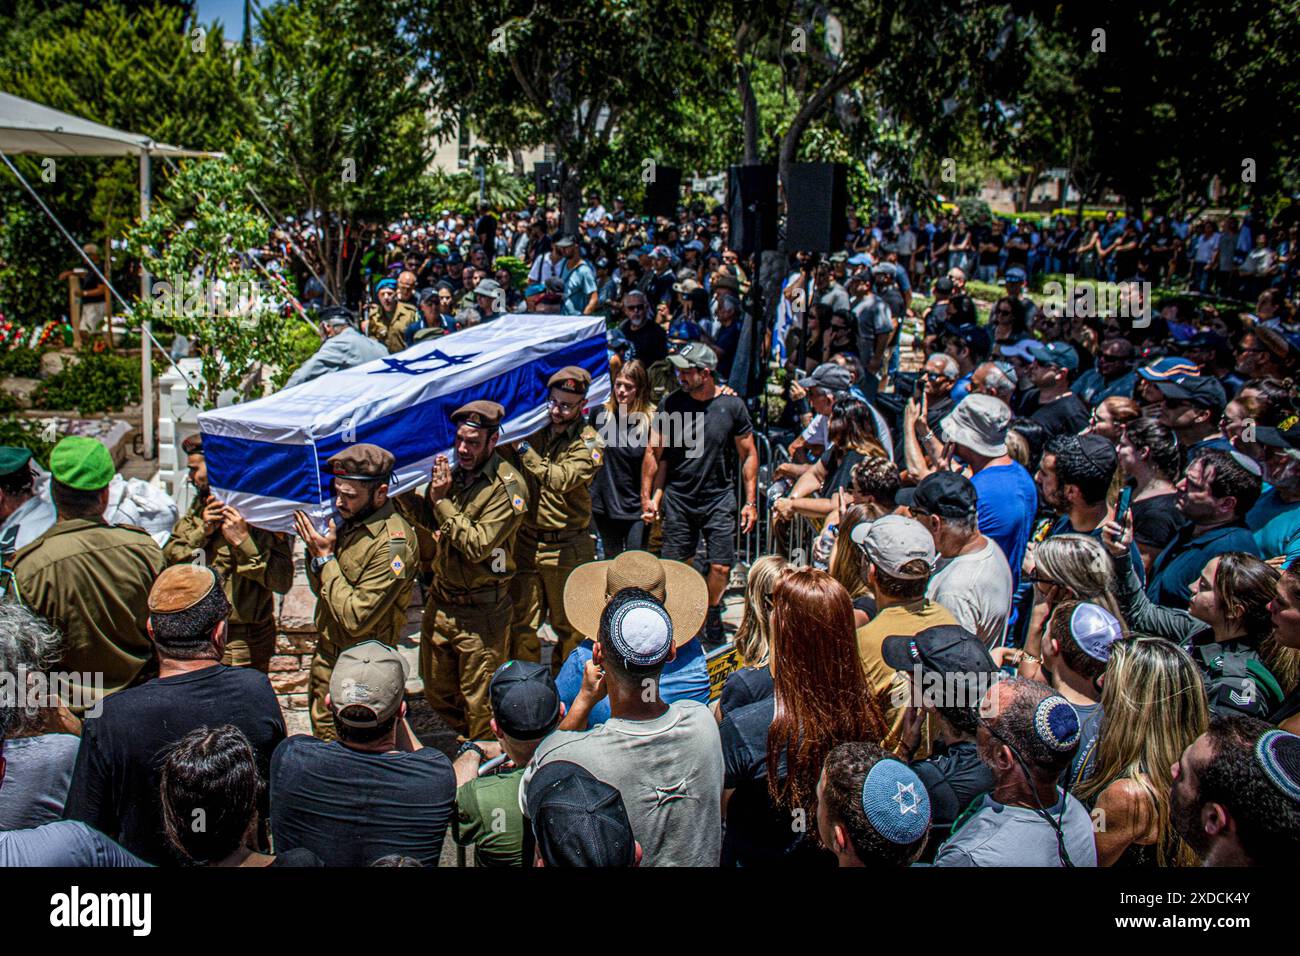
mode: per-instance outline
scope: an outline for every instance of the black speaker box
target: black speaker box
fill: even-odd
[[[788,185],[786,235],[787,247],[790,252],[805,251],[827,253],[842,249],[847,228],[847,166],[836,163],[798,163],[791,166]]]
[[[730,247],[744,257],[766,250],[774,250],[777,244],[777,167],[770,164],[730,165],[728,175],[727,207],[730,221]]]

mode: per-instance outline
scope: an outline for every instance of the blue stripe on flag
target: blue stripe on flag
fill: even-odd
[[[373,443],[394,454],[398,468],[454,445],[455,429],[448,416],[460,406],[475,400],[496,401],[505,407],[507,421],[545,404],[549,398],[546,382],[557,370],[574,364],[587,370],[594,378],[608,372],[608,355],[603,335],[566,346],[482,383],[438,395],[395,412],[356,423],[354,442],[344,442],[340,433],[319,437],[314,445],[291,445],[205,434],[204,441],[211,485],[222,489],[304,503],[318,503],[331,478],[321,470],[318,486],[313,486],[313,470],[350,444]]]

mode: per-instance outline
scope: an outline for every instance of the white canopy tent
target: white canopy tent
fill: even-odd
[[[220,157],[220,153],[189,150],[157,142],[146,136],[116,129],[0,91],[0,156],[97,275],[100,269],[81,251],[80,244],[67,232],[9,160],[7,155],[139,157],[140,211],[142,219],[149,215],[151,199],[151,157]],[[154,451],[154,427],[152,398],[152,371],[149,346],[152,341],[150,322],[144,321],[142,331],[142,385],[144,454],[150,458]],[[141,296],[148,299],[150,281],[147,273],[141,272]],[[127,304],[111,284],[104,280],[110,291],[123,305]]]

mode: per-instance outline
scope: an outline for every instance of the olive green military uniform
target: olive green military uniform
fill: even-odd
[[[283,536],[258,528],[250,527],[248,536],[238,548],[230,544],[218,528],[210,536],[206,534],[202,514],[204,501],[197,497],[190,510],[178,520],[162,553],[167,566],[185,563],[203,563],[219,572],[232,610],[228,623],[228,634],[222,663],[231,666],[249,666],[267,673],[275,645],[274,594],[286,594],[292,584],[294,571],[289,541]]]
[[[539,662],[540,656],[539,628],[548,617],[559,641],[550,662],[554,674],[583,636],[569,624],[563,608],[564,583],[573,568],[595,559],[595,547],[589,531],[592,510],[590,488],[603,461],[603,443],[596,430],[579,419],[557,435],[549,424],[503,455],[523,472],[530,490],[530,506],[516,540],[515,557],[517,568],[511,587],[514,612],[511,627],[509,658]]]
[[[347,523],[338,532],[333,559],[320,563],[308,560],[308,583],[318,599],[315,615],[318,639],[310,673],[310,716],[314,735],[323,739],[334,739],[334,722],[325,702],[335,662],[342,651],[366,640],[376,640],[395,647],[403,631],[419,559],[414,530],[388,500],[365,519]]]
[[[661,404],[665,396],[679,387],[679,383],[672,365],[665,358],[652,364],[647,371],[647,375],[651,388],[651,400],[657,406]]]
[[[478,473],[454,472],[449,494],[431,506],[426,497],[410,502],[418,522],[433,531],[437,540],[432,565],[433,577],[422,619],[420,669],[428,702],[459,734],[470,739],[490,739],[489,681],[498,666],[506,659],[511,611],[509,583],[515,571],[513,554],[514,540],[527,508],[528,487],[519,472],[494,452]]]
[[[367,311],[367,335],[386,345],[391,352],[398,351],[405,347],[404,343],[394,349],[390,343],[390,332],[399,326],[403,329],[413,321],[418,321],[419,315],[415,307],[405,302],[398,302],[391,314],[385,313],[377,303],[372,304]]]
[[[59,521],[36,540],[17,552],[12,567],[19,600],[60,630],[64,637],[64,650],[57,669],[84,675],[102,674],[102,694],[106,696],[133,684],[153,659],[152,642],[147,633],[148,598],[152,583],[164,565],[162,552],[146,531],[130,526],[109,526],[101,519],[76,518]],[[76,699],[68,703],[77,715],[93,707],[99,698],[95,676],[71,682]]]
[[[388,329],[384,342],[390,353],[400,352],[408,347],[405,338],[406,331],[412,324],[421,324],[422,318],[417,309],[407,303],[399,303],[394,317]]]

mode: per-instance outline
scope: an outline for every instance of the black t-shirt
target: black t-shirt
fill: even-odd
[[[641,518],[640,477],[652,417],[648,414],[642,417],[626,415],[619,407],[612,415],[603,403],[591,412],[588,422],[608,441],[604,450],[604,464],[598,471],[591,487],[592,513],[620,519],[637,519]]]
[[[721,856],[723,866],[793,865],[814,866],[835,866],[834,857],[829,851],[819,848],[813,838],[816,820],[805,820],[803,828],[792,826],[792,810],[774,806],[769,796],[767,780],[767,735],[775,714],[775,697],[770,697],[730,712],[725,711],[720,731],[724,762],[724,788],[734,790],[729,802]],[[783,755],[778,762],[778,771],[783,777],[786,771]]]
[[[272,752],[285,736],[283,716],[268,677],[257,670],[216,665],[184,674],[156,679],[105,698],[101,715],[86,720],[64,813],[65,819],[79,820],[110,837],[143,860],[160,866],[179,862],[164,836],[159,796],[160,769],[167,750],[194,729],[232,724],[240,729],[251,742],[263,780],[268,778]],[[267,809],[265,791],[258,807],[265,820]]]
[[[994,234],[991,230],[977,238],[976,243],[977,247],[987,244],[993,244],[997,248],[991,251],[980,248],[978,255],[978,264],[982,266],[992,266],[998,264],[1000,252],[1006,242],[1003,234]]]
[[[697,401],[681,388],[666,396],[655,422],[666,445],[659,466],[668,468],[664,496],[671,495],[676,502],[691,507],[699,507],[723,496],[732,496],[735,492],[737,454],[734,439],[753,433],[745,403],[738,396],[718,394],[707,402]]]
[[[1063,397],[1037,408],[1030,417],[1041,424],[1048,432],[1050,437],[1065,434],[1077,434],[1087,426],[1090,420],[1090,413],[1078,398],[1071,393]]]
[[[852,603],[855,610],[860,611],[867,615],[868,619],[874,619],[878,612],[878,608],[873,596],[869,595],[864,595],[854,599]]]
[[[931,802],[932,830],[923,859],[932,859],[936,848],[949,834],[953,822],[975,797],[992,790],[995,780],[989,768],[980,758],[975,743],[963,741],[950,745],[927,759],[910,764],[925,786]]]
[[[1006,248],[1007,255],[1006,266],[1009,268],[1013,266],[1027,267],[1028,252],[1031,242],[1028,232],[1018,232],[1007,241]]]
[[[455,803],[454,773],[447,757],[440,751],[429,747],[415,752],[371,753],[351,750],[338,741],[326,742],[304,734],[286,738],[273,754],[270,776],[271,830],[277,852],[304,847],[314,852],[327,866],[366,866],[381,857],[396,854],[411,856],[427,866],[436,866]]]
[[[297,868],[308,867],[321,867],[325,865],[314,852],[305,848],[298,848],[277,854],[274,860],[268,867],[293,867]]]
[[[774,680],[770,670],[765,664],[754,667],[746,667],[733,672],[728,678],[723,688],[719,702],[724,716],[756,702],[772,697],[774,693]]]
[[[827,476],[820,489],[819,494],[821,498],[830,498],[836,490],[848,488],[853,468],[867,456],[859,452],[851,449],[844,451],[836,465],[833,459],[836,449],[828,445],[819,461],[827,471]]]
[[[635,356],[646,369],[668,356],[668,343],[666,331],[648,316],[646,321],[637,329],[632,328],[630,321],[625,320],[619,327],[623,335],[631,341],[635,350]]]
[[[1177,494],[1169,493],[1141,500],[1133,501],[1131,507],[1133,517],[1134,539],[1136,543],[1155,549],[1162,549],[1176,537],[1185,520],[1177,505]]]

